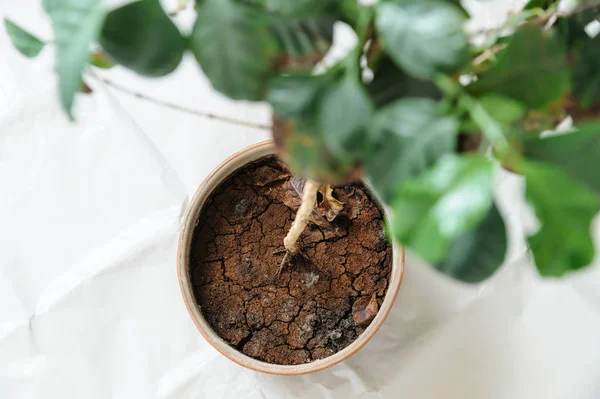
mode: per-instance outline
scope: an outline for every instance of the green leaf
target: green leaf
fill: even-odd
[[[71,111],[75,94],[80,90],[82,82],[81,75],[90,58],[90,46],[99,36],[105,15],[105,8],[103,2],[95,0],[43,0],[44,9],[51,19],[54,33],[54,40],[57,56],[55,68],[59,78],[59,91],[62,104],[70,119],[74,119]]]
[[[557,168],[540,162],[530,161],[523,164],[523,171],[526,178],[526,198],[535,210],[536,215],[541,224],[540,230],[528,239],[538,269],[543,276],[560,276],[569,271],[583,268],[592,262],[594,255],[594,245],[590,236],[592,219],[600,208],[600,201],[598,195]]]
[[[113,60],[103,51],[97,50],[92,53],[91,57],[90,64],[96,67],[103,69],[110,69],[115,65]]]
[[[330,48],[333,40],[333,26],[336,19],[326,16],[316,17],[312,17],[301,19],[277,16],[273,16],[269,25],[269,30],[277,45],[277,56],[274,62],[277,69],[312,70],[315,65],[322,59]]]
[[[276,115],[289,119],[299,118],[315,108],[314,105],[316,100],[330,80],[326,75],[293,74],[289,75],[280,75],[270,80],[268,88],[267,99],[274,111]]]
[[[30,58],[36,57],[44,47],[45,43],[25,30],[16,25],[16,24],[7,18],[5,18],[4,22],[6,30],[13,46],[23,55]]]
[[[367,89],[376,105],[378,107],[388,104],[395,100],[406,97],[422,97],[437,100],[442,99],[442,93],[434,83],[413,78],[402,70],[398,68],[388,56],[384,55],[377,66],[375,72],[373,80],[367,85]]]
[[[479,103],[489,116],[500,124],[495,124],[501,128],[503,127],[500,125],[510,125],[522,119],[526,115],[527,109],[523,104],[511,98],[494,94],[487,94],[480,98],[479,99]],[[467,119],[461,127],[462,131],[473,132],[477,132],[481,131],[481,127],[471,119]]]
[[[264,20],[255,14],[255,10],[243,4],[228,0],[204,0],[198,7],[198,16],[192,33],[190,46],[198,62],[215,89],[233,99],[261,100],[264,96],[266,82],[269,76],[275,45]]]
[[[269,11],[279,13],[288,16],[296,16],[317,15],[322,13],[336,4],[336,0],[292,0],[294,1],[286,0],[253,0],[249,2],[264,8]]]
[[[398,187],[407,180],[419,176],[428,169],[442,156],[455,150],[458,131],[458,121],[452,116],[444,115],[439,105],[434,100],[413,98],[399,100],[378,111],[372,124],[372,134],[378,142],[376,149],[365,161],[365,169],[370,182],[382,199],[387,202],[391,200]]]
[[[584,28],[591,22],[600,19],[600,7],[596,7],[592,9],[586,8],[585,4],[579,6],[584,8],[584,10],[575,12],[567,16],[559,18],[554,28],[569,49],[580,40],[588,40],[589,37]]]
[[[316,180],[333,184],[349,180],[356,168],[355,162],[335,154],[326,146],[324,131],[320,128],[317,117],[323,93],[333,78],[330,74],[322,75],[292,74],[278,76],[270,81],[267,99],[273,108],[275,115],[273,125],[273,137],[278,148],[280,157],[286,162],[293,173],[308,179]]]
[[[462,156],[447,154],[438,161],[426,174],[406,182],[401,186],[391,204],[392,212],[392,231],[396,238],[431,263],[440,263],[449,252],[452,242],[480,224],[488,213],[492,205],[492,180],[494,165],[490,160],[480,155],[470,155]]]
[[[368,144],[367,130],[373,112],[374,106],[364,86],[355,78],[347,76],[345,78],[328,88],[324,95],[320,105],[319,113],[320,125],[324,135],[327,146],[339,156],[359,160],[364,154]]]
[[[585,109],[590,107],[600,101],[600,36],[597,36],[593,39],[589,38],[585,40],[578,41],[574,46],[574,64],[572,67],[572,90],[581,107]]]
[[[590,123],[588,124],[579,126],[577,130],[573,132],[544,138],[537,138],[524,141],[524,155],[528,158],[538,161],[543,161],[558,167],[571,176],[575,178],[600,194],[600,174],[595,166],[598,162],[600,153],[600,123]]]
[[[273,136],[281,157],[289,167],[293,174],[305,178],[332,184],[336,184],[351,180],[356,180],[357,176],[355,174],[357,165],[351,160],[338,157],[329,150],[325,144],[323,133],[314,119],[310,117],[306,117],[300,120],[286,122],[278,118],[274,118]]]
[[[480,76],[478,80],[466,89],[476,95],[482,95],[486,93],[495,93],[514,98],[532,108],[542,108],[549,105],[558,100],[566,93],[569,81],[569,75],[565,63],[565,57],[563,45],[556,36],[536,25],[528,24],[520,28],[513,36],[508,46],[498,57],[498,62]]]
[[[527,4],[525,5],[523,9],[526,10],[530,10],[536,8],[541,8],[545,10],[549,8],[550,6],[554,4],[558,4],[559,0],[529,0]]]
[[[522,103],[511,98],[495,94],[488,94],[479,98],[480,103],[491,116],[498,121],[504,124],[511,124],[519,120],[525,116],[527,109]]]
[[[107,16],[102,32],[100,43],[106,52],[118,63],[132,70],[141,75],[154,77],[166,75],[174,70],[179,64],[182,58],[185,47],[185,42],[175,25],[164,12],[158,0],[139,0],[111,11]]]
[[[507,248],[507,234],[504,221],[497,208],[494,204],[485,218],[478,227],[464,234],[452,242],[445,260],[434,265],[436,269],[453,278],[470,283],[477,283],[488,279],[503,264]]]
[[[427,1],[413,2],[405,0],[399,3],[392,3],[386,2],[379,4],[375,21],[376,29],[383,42],[385,50],[397,64],[412,76],[423,79],[430,78],[437,72],[452,72],[466,60],[468,49],[468,42],[463,30],[463,24],[466,18],[462,12],[454,5],[439,1]]]

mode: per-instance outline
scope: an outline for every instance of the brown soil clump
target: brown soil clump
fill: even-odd
[[[359,326],[353,316],[353,304],[376,300],[379,308],[386,293],[392,264],[392,252],[383,232],[383,213],[362,184],[351,184],[334,188],[332,195],[344,204],[344,212],[336,217],[329,226],[319,226],[311,222],[300,238],[302,256],[296,256],[276,278],[283,255],[283,239],[296,213],[283,203],[289,190],[289,173],[279,162],[269,157],[238,170],[218,187],[206,203],[195,230],[190,257],[191,277],[197,302],[205,318],[220,337],[248,356],[274,364],[300,364],[327,357],[346,347],[360,335],[373,318],[361,313],[359,320],[367,320]],[[362,313],[366,306],[356,306]],[[367,310],[373,312],[374,301]]]

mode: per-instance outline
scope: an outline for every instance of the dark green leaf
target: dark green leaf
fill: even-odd
[[[530,10],[536,8],[548,9],[551,5],[556,4],[554,3],[558,4],[559,0],[529,0],[527,4],[524,7],[525,10]]]
[[[487,93],[495,93],[514,98],[532,108],[541,108],[547,106],[560,99],[565,93],[568,87],[569,76],[565,63],[564,49],[560,40],[550,33],[545,31],[539,26],[529,24],[520,28],[513,36],[508,46],[498,57],[498,62],[480,76],[479,80],[467,87],[472,94],[481,95]]]
[[[368,144],[367,129],[369,125],[374,106],[364,86],[356,79],[346,77],[339,82],[329,87],[325,93],[321,102],[319,111],[320,127],[323,132],[327,146],[339,156],[355,159],[359,159],[364,154]]]
[[[273,126],[273,137],[278,148],[280,157],[286,162],[294,174],[307,178],[333,184],[347,180],[355,170],[356,165],[351,160],[338,157],[327,148],[323,130],[319,126],[317,119],[318,109],[321,102],[322,94],[332,79],[331,75],[321,75],[293,74],[274,78],[269,83],[267,98],[273,108],[275,115]]]
[[[591,9],[585,7],[585,5],[579,5],[586,9],[582,11],[577,11],[567,16],[559,18],[554,28],[569,49],[580,40],[588,40],[589,37],[584,28],[591,22],[600,19],[600,7],[598,7]]]
[[[458,8],[459,8],[468,18],[469,14],[465,8],[463,7],[462,2],[461,0],[445,0],[453,4]]]
[[[372,125],[372,134],[378,142],[376,149],[365,161],[365,170],[372,185],[384,201],[390,201],[399,186],[408,179],[419,176],[435,163],[440,157],[455,150],[458,130],[458,123],[455,117],[444,115],[438,104],[431,99],[400,99],[377,112]]]
[[[448,154],[443,157],[425,174],[420,177],[407,181],[401,186],[391,204],[392,210],[392,232],[399,241],[415,251],[426,260],[432,263],[440,263],[449,252],[452,242],[480,224],[488,213],[492,204],[492,180],[494,165],[490,160],[480,155],[471,155],[461,156]]]
[[[324,56],[330,48],[333,40],[333,27],[335,19],[326,16],[320,17],[310,17],[302,19],[274,16],[269,25],[269,29],[277,44],[277,55],[275,61],[276,69],[282,69],[311,70]]]
[[[215,89],[233,99],[261,100],[264,96],[266,82],[270,71],[275,45],[264,20],[255,14],[255,10],[243,4],[228,0],[204,0],[198,7],[198,16],[192,33],[190,46],[196,58]]]
[[[590,236],[592,219],[600,208],[600,201],[598,195],[557,168],[540,162],[530,161],[523,164],[523,171],[526,178],[526,198],[535,210],[536,215],[541,224],[540,230],[528,239],[538,269],[543,276],[560,276],[569,271],[582,268],[591,263],[594,257],[594,245]]]
[[[276,115],[289,119],[293,119],[301,117],[311,109],[314,109],[315,100],[329,82],[328,76],[323,75],[293,74],[289,75],[280,75],[270,80],[268,88],[267,100],[271,105]]]
[[[422,97],[437,100],[441,99],[442,94],[438,87],[430,81],[425,81],[414,78],[407,74],[396,66],[389,57],[384,55],[376,68],[373,80],[366,86],[373,100],[378,107],[388,104],[395,100],[406,97]]]
[[[103,2],[96,0],[43,0],[44,11],[51,17],[54,34],[54,40],[57,56],[55,68],[59,78],[59,87],[61,102],[69,117],[73,119],[71,111],[75,94],[80,90],[82,82],[81,75],[90,58],[90,46],[98,37],[106,14]]]
[[[548,138],[537,138],[524,141],[524,153],[526,157],[534,160],[543,161],[561,168],[566,173],[584,183],[598,193],[600,193],[600,175],[596,166],[600,158],[600,123],[590,123],[579,127],[577,131],[570,133],[547,137]]]
[[[257,0],[252,0],[248,2],[266,9],[266,10],[288,16],[295,16],[318,15],[331,8],[335,4],[337,0]]]
[[[6,17],[4,20],[5,27],[9,37],[14,47],[23,55],[30,58],[36,57],[41,51],[45,44],[44,42],[18,26]]]
[[[590,107],[600,101],[600,36],[596,36],[594,39],[588,38],[577,42],[574,46],[574,64],[572,67],[572,90],[581,107],[585,109]]]
[[[118,63],[144,76],[163,76],[173,71],[181,61],[185,46],[184,40],[176,27],[170,19],[164,12],[158,0],[139,0],[112,11],[107,15],[102,32],[100,42],[106,52]]]
[[[376,29],[383,42],[385,50],[398,65],[414,77],[425,79],[430,78],[437,72],[452,72],[466,60],[468,45],[467,39],[463,31],[464,15],[456,6],[445,2],[431,1],[423,1],[417,2],[403,1],[397,4],[385,2],[378,6],[376,18]]]
[[[494,204],[488,214],[478,227],[464,234],[452,242],[447,257],[443,262],[436,264],[435,268],[447,275],[462,281],[472,283],[478,283],[490,277],[503,263],[507,247],[507,235],[504,221],[497,208]]]

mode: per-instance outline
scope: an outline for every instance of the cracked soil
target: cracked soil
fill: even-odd
[[[295,213],[283,203],[289,173],[277,160],[269,157],[246,166],[227,178],[211,195],[204,207],[195,230],[190,257],[191,276],[196,300],[204,316],[216,333],[232,346],[247,355],[266,362],[287,365],[304,363],[327,357],[346,347],[362,333],[370,321],[358,326],[353,315],[353,304],[358,301],[364,302],[375,295],[379,307],[386,293],[392,262],[392,251],[383,231],[383,213],[362,184],[350,184],[334,188],[334,196],[344,204],[344,214],[337,217],[329,229],[309,224],[299,240],[303,255],[295,257],[276,278],[283,255],[283,239],[293,220]]]

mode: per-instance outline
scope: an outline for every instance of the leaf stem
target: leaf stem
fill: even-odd
[[[271,130],[271,125],[252,122],[215,114],[195,109],[172,103],[137,92],[124,87],[108,79],[92,74],[93,77],[107,85],[121,92],[154,104],[162,106],[182,112],[205,118],[216,120],[232,124],[256,129],[267,130]]]
[[[481,103],[466,93],[462,93],[459,101],[470,115],[472,119],[479,127],[485,136],[491,143],[497,152],[501,160],[510,150],[509,143],[504,135],[502,125],[491,116]]]

